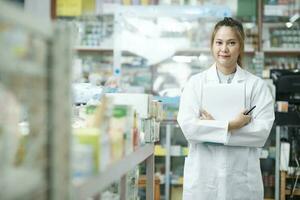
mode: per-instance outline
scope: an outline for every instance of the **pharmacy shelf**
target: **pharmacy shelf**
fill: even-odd
[[[177,149],[179,147],[177,146],[171,146],[170,149],[170,156],[175,157],[183,157],[188,155],[188,148],[186,147],[180,147],[181,149],[179,153]],[[159,145],[155,145],[154,154],[155,156],[160,157],[166,156],[166,148],[162,147]],[[260,159],[265,159],[269,158],[268,151],[263,149],[260,155]]]
[[[300,53],[300,49],[296,48],[298,49],[294,48],[296,49],[289,48],[291,49],[285,48],[264,48],[263,51],[264,53],[271,54],[297,54],[299,55]]]
[[[0,4],[1,22],[3,19],[7,23],[12,23],[20,28],[21,27],[27,30],[35,33],[35,35],[39,35],[43,37],[45,37],[45,39],[49,39],[54,36],[52,35],[56,32],[55,31],[53,27],[52,24],[48,23],[48,21],[41,18],[34,17],[26,13],[24,9],[21,10],[19,7],[14,4],[10,2],[5,2],[1,1]]]
[[[177,119],[163,119],[165,120],[161,121],[161,124],[167,125],[170,124],[174,125],[178,125]]]
[[[154,144],[146,144],[135,151],[129,155],[126,156],[120,160],[116,162],[103,171],[98,175],[89,179],[89,180],[79,183],[73,183],[74,189],[74,199],[86,199],[94,196],[99,194],[113,183],[120,180],[126,173],[132,169],[137,165],[142,162],[146,160],[147,168],[147,180],[152,179],[152,181],[147,181],[147,188],[146,192],[153,196],[154,164],[153,154],[154,154]],[[149,199],[152,200],[151,196]]]
[[[286,175],[286,178],[289,179],[294,179],[298,177],[295,175]],[[299,176],[300,178],[300,175]]]
[[[183,185],[183,181],[184,177],[182,176],[176,179],[176,180],[172,178],[170,180],[170,185],[173,185],[178,186]],[[161,177],[160,184],[160,185],[164,185],[165,183],[165,182]]]
[[[293,195],[300,196],[300,189],[295,189],[295,190],[293,194]],[[285,192],[286,195],[291,195],[292,189],[286,189]]]
[[[196,53],[207,52],[207,53],[211,52],[210,48],[185,48],[183,49],[179,49],[175,52],[180,53]]]
[[[185,53],[192,54],[199,54],[203,52],[206,53],[210,53],[211,51],[211,49],[209,48],[183,48],[185,49],[180,49],[176,50],[176,54],[187,54]],[[79,51],[100,51],[113,52],[113,48],[108,47],[94,46],[76,46],[74,49],[74,50]],[[253,53],[255,52],[254,49],[245,49],[245,53]],[[128,51],[122,51],[125,52],[127,54],[128,54],[137,55],[133,53]]]
[[[180,178],[174,179],[172,177],[171,181],[171,185],[178,186],[184,185],[183,184],[184,177],[182,176],[178,177]]]
[[[183,49],[177,49],[176,54],[186,54],[184,53],[193,54],[199,54],[204,52],[205,53],[210,53],[211,51],[211,49],[209,48],[185,48]],[[245,51],[245,53],[253,53],[256,51],[252,48],[246,48]]]
[[[107,52],[113,52],[113,48],[109,47],[93,46],[75,46],[74,50],[79,51],[92,51]]]
[[[70,110],[71,94],[70,83],[71,73],[69,41],[70,35],[69,29],[61,24],[53,24],[49,21],[34,17],[27,13],[20,7],[18,7],[11,2],[4,1],[0,1],[0,23],[2,28],[5,27],[1,32],[1,40],[6,33],[10,36],[6,38],[7,45],[0,44],[1,59],[0,68],[1,95],[8,92],[7,106],[17,105],[15,109],[18,111],[22,108],[26,108],[26,116],[30,130],[25,140],[34,148],[29,148],[22,152],[21,157],[25,159],[16,165],[10,163],[8,159],[2,159],[10,156],[9,151],[1,152],[1,165],[6,166],[4,174],[1,172],[0,185],[5,185],[5,189],[1,189],[0,199],[48,199],[49,195],[53,199],[70,199],[69,183],[70,171],[70,137],[71,129],[69,125],[71,119]],[[9,137],[9,132],[4,131],[1,143],[5,143],[10,142]],[[4,123],[4,129],[11,129],[14,123]],[[25,138],[19,137],[12,138],[15,143],[20,142]],[[35,166],[30,171],[27,166]],[[18,184],[27,182],[19,188]],[[10,158],[16,159],[16,155]],[[33,41],[33,43],[26,43],[29,41]],[[60,97],[65,100],[61,101]],[[9,117],[16,117],[12,115]]]
[[[281,199],[285,199],[286,194],[287,195],[291,195],[293,189],[289,188],[286,188],[286,181],[287,183],[286,179],[289,178],[296,178],[296,176],[291,175],[287,175],[287,172],[285,171],[281,171],[280,174],[280,191]],[[294,193],[293,191],[293,195],[298,196],[300,196],[300,190],[299,188],[295,188]]]
[[[114,53],[114,49],[110,47],[93,46],[76,46],[74,49],[75,51],[80,52],[87,52],[91,53],[89,52],[100,53],[112,53],[110,54]],[[129,51],[123,50],[122,51],[122,55],[125,56],[139,56],[139,55]]]
[[[172,152],[170,156],[175,157],[185,157],[188,155],[186,154],[172,154]],[[167,155],[165,154],[155,154],[155,156],[159,157],[163,157]]]
[[[17,72],[20,74],[29,76],[33,76],[46,77],[46,69],[45,69],[36,63],[30,61],[20,60],[11,60],[11,58],[6,58],[8,57],[4,56],[2,58],[2,63],[4,67],[2,67],[2,73],[0,76],[5,74],[6,73],[8,74]]]
[[[176,146],[174,145],[170,147],[170,156],[178,157],[183,156],[187,156],[188,154],[188,148],[186,147]],[[166,156],[166,148],[163,147],[159,145],[155,145],[154,155],[157,156]],[[177,149],[180,148],[180,150]]]

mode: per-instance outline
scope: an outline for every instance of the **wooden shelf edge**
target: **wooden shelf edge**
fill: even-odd
[[[295,189],[294,193],[293,194],[297,196],[300,196],[300,189]],[[285,192],[286,195],[290,195],[292,190],[293,189],[286,189]]]

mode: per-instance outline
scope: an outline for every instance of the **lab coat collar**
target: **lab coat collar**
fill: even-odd
[[[217,68],[215,62],[207,71],[207,79],[208,81],[219,82],[219,79],[217,73]],[[246,76],[244,68],[243,70],[238,64],[236,68],[237,69],[233,79],[232,82],[233,83],[237,83],[242,81],[245,80]]]

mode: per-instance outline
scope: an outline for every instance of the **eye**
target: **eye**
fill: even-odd
[[[222,45],[222,42],[220,41],[216,41],[216,45],[219,45],[217,46]]]
[[[233,46],[237,43],[235,41],[231,41],[229,44],[231,46]]]

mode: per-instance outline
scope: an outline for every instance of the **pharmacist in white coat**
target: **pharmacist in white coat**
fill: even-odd
[[[216,24],[211,39],[211,47],[215,62],[209,69],[201,73],[192,76],[186,85],[181,96],[179,112],[177,120],[189,144],[189,154],[185,160],[184,173],[183,200],[263,200],[263,186],[260,168],[259,153],[259,147],[263,147],[269,135],[274,119],[274,103],[270,92],[265,82],[261,79],[253,75],[240,67],[244,49],[244,33],[241,23],[231,18],[225,18]],[[245,85],[245,109],[233,119],[228,121],[219,120],[215,120],[208,110],[202,110],[203,85],[210,83],[218,83],[223,84],[240,83]],[[250,114],[246,115],[244,113],[256,104],[256,108]]]

